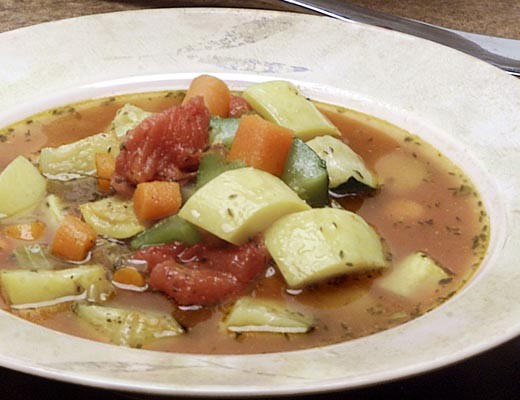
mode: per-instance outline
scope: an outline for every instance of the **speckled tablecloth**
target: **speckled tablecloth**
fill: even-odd
[[[335,400],[362,399],[419,399],[423,400],[436,399],[503,399],[512,400],[520,397],[520,337],[493,350],[441,370],[395,382],[357,390],[302,397],[309,399]],[[433,1],[415,0],[350,0],[350,3],[457,29],[512,38],[520,39],[520,1],[516,0],[437,0]],[[48,21],[97,13],[157,7],[213,6],[267,8],[289,11],[302,11],[295,7],[272,1],[176,1],[144,0],[112,1],[90,0],[0,0],[0,32]],[[0,368],[0,380],[2,388],[2,397],[10,400],[27,399],[72,399],[78,400],[131,399],[144,399],[150,397],[120,393],[56,382]]]

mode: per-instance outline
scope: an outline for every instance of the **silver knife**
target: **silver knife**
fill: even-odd
[[[371,25],[382,27],[416,36],[448,46],[485,61],[515,76],[520,77],[520,40],[510,39],[471,33],[445,28],[406,18],[395,16],[353,5],[347,4],[343,1],[325,0],[282,0],[283,2],[295,5],[309,10],[341,20],[359,22]]]

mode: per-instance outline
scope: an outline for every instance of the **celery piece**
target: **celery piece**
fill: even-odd
[[[328,176],[325,162],[307,145],[300,138],[294,138],[281,178],[291,188],[312,207],[322,207],[327,205],[329,200],[328,195]]]
[[[210,130],[209,141],[211,145],[222,144],[226,146],[229,149],[234,139],[239,124],[240,118],[222,118],[213,116],[210,120]]]
[[[197,188],[204,186],[205,184],[225,171],[244,167],[246,166],[243,161],[239,160],[228,162],[223,155],[216,151],[211,151],[204,154],[200,161],[199,168],[197,172],[197,180],[196,184]]]
[[[71,143],[62,145],[56,148],[46,147],[41,150],[40,157],[40,170],[47,178],[62,180],[69,180],[88,175],[92,176],[96,174],[95,153],[111,153],[116,157],[119,152],[120,141],[114,132],[108,133],[101,133],[84,138]]]
[[[56,224],[59,224],[63,219],[66,214],[65,210],[64,210],[66,206],[64,205],[62,200],[56,194],[51,194],[46,197],[46,204],[47,204],[51,220]]]
[[[177,215],[173,215],[164,219],[138,235],[130,241],[130,247],[133,249],[140,249],[144,247],[156,244],[161,244],[176,241],[191,245],[198,243],[200,240],[200,236],[196,228],[190,223]]]
[[[34,308],[70,300],[81,294],[90,301],[102,301],[113,292],[113,287],[106,277],[106,270],[100,265],[94,264],[59,270],[39,270],[33,271],[24,269],[8,270],[2,270],[0,274],[1,290],[4,298],[12,308]]]
[[[110,126],[110,130],[115,133],[118,138],[123,138],[127,132],[133,129],[138,125],[145,119],[153,114],[131,104],[126,104],[118,110]]]
[[[351,194],[355,194],[365,186],[373,190],[378,187],[378,178],[365,165],[363,159],[342,141],[330,136],[321,136],[308,141],[306,144],[315,151],[317,155],[325,161],[327,170],[329,175],[329,187],[334,191],[336,190],[346,195],[345,190],[350,188]],[[356,185],[354,181],[360,182]]]
[[[230,312],[224,321],[224,326],[229,330],[233,332],[265,332],[288,333],[305,333],[311,330],[314,325],[314,320],[298,312],[292,311],[273,301],[253,298],[249,297],[243,297],[234,304]]]
[[[43,198],[45,194],[47,181],[40,173],[36,167],[28,160],[22,156],[18,156],[6,166],[6,167],[0,174],[0,218],[10,216],[25,211],[34,206]]]
[[[371,227],[359,216],[349,211],[330,208],[320,208],[289,214],[279,219],[267,229],[264,234],[266,246],[290,288],[297,288],[339,275],[358,272],[382,267],[386,267],[385,255],[381,241],[375,230]]]
[[[440,286],[440,282],[451,277],[448,273],[432,259],[426,254],[422,252],[415,252],[406,257],[385,274],[374,282],[375,286],[399,296],[412,299],[417,296],[423,296],[427,293],[432,293]]]
[[[52,264],[50,263],[46,253],[46,248],[39,244],[30,244],[32,245],[21,246],[17,247],[14,252],[15,257],[18,265],[24,269],[41,270],[48,270],[53,268]]]
[[[92,325],[98,330],[107,336],[112,343],[124,346],[139,348],[157,339],[176,336],[183,333],[183,329],[180,325],[171,315],[137,310],[93,305],[89,305],[82,303],[76,303],[74,307],[74,311],[78,317]]]
[[[86,222],[95,229],[98,234],[119,239],[125,239],[133,236],[145,229],[140,223],[135,214],[132,200],[127,200],[116,196],[112,196],[93,202],[85,203],[80,206],[80,210]]]
[[[305,141],[309,140],[317,136],[326,135],[330,135],[339,136],[339,131],[317,108],[311,101],[301,94],[296,86],[289,82],[283,81],[269,81],[250,86],[244,91],[243,96],[253,108],[258,113],[264,118],[268,120],[295,131],[296,135]]]
[[[241,245],[254,235],[263,231],[279,218],[286,214],[311,208],[299,196],[280,179],[266,172],[248,167],[223,172],[194,193],[179,211],[179,216],[194,224],[235,245]]]

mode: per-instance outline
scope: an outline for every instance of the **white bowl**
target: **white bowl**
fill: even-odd
[[[423,137],[461,166],[476,183],[491,217],[491,240],[489,253],[476,277],[463,290],[437,309],[404,325],[360,339],[326,347],[284,353],[222,356],[175,354],[123,348],[84,340],[40,327],[0,311],[0,365],[28,373],[86,385],[157,394],[228,396],[290,394],[356,387],[403,377],[444,366],[495,346],[520,334],[520,272],[519,264],[520,216],[519,177],[515,170],[520,161],[520,81],[488,65],[449,48],[387,30],[319,17],[263,11],[212,9],[171,9],[106,14],[54,22],[0,34],[0,127],[39,111],[89,98],[144,90],[185,88],[192,77],[207,72],[223,78],[236,90],[247,84],[276,77],[297,82],[308,96],[375,115]]]

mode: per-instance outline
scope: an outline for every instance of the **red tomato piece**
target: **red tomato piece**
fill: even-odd
[[[229,109],[229,117],[239,117],[251,111],[253,109],[252,108],[247,101],[247,100],[240,96],[232,95],[231,94]]]
[[[201,97],[194,97],[186,105],[172,107],[162,112],[150,116],[129,132],[120,153],[116,159],[115,173],[111,183],[117,192],[127,195],[132,193],[134,186],[139,183],[155,180],[176,181],[185,179],[198,168],[201,155],[208,144],[208,136],[210,115]]]
[[[151,288],[165,293],[181,305],[209,305],[219,303],[227,300],[233,296],[243,294],[250,288],[251,284],[261,273],[265,271],[269,260],[269,256],[261,240],[256,239],[241,246],[200,244],[188,247],[176,243],[159,246],[152,246],[135,253],[134,258],[147,260],[150,273],[149,283]]]

